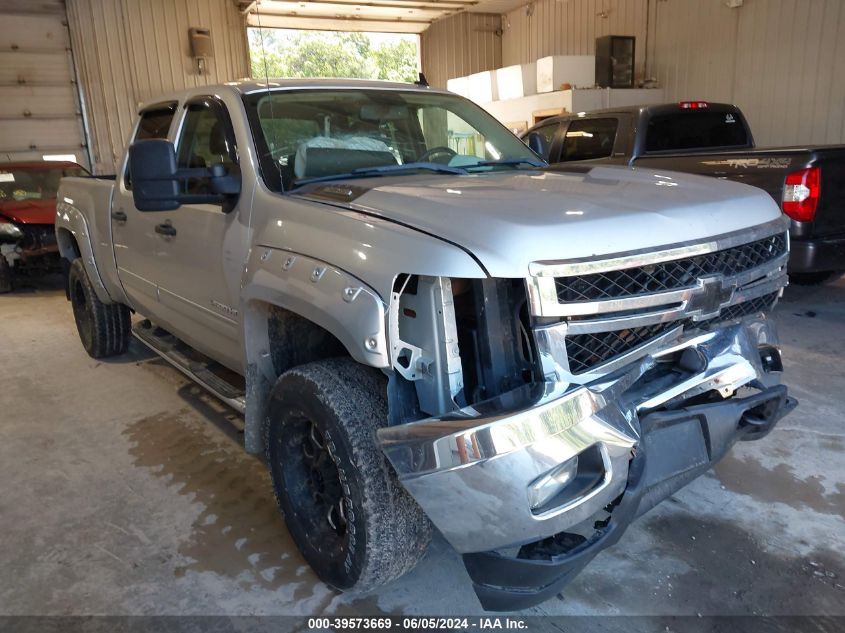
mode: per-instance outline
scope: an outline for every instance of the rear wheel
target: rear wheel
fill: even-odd
[[[130,339],[130,328],[131,322],[129,309],[121,304],[105,304],[98,299],[81,259],[77,259],[70,265],[68,281],[69,295],[78,332],[86,352],[93,358],[98,359],[122,354],[127,350]]]
[[[292,537],[315,572],[324,582],[342,590],[366,591],[396,578],[413,568],[424,555],[431,536],[431,525],[424,513],[402,486],[376,443],[375,431],[387,418],[385,380],[377,371],[363,366],[350,359],[329,359],[293,368],[281,376],[274,387],[265,427],[265,446],[276,497]]]

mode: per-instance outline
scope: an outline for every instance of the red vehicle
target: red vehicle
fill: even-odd
[[[79,176],[86,173],[85,169],[73,162],[21,162],[0,164],[0,293],[11,292],[13,277],[25,274],[41,274],[60,269],[60,262],[54,229],[57,191],[62,176]]]

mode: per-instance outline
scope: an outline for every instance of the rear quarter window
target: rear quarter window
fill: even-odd
[[[646,137],[646,152],[654,152],[723,147],[746,147],[748,143],[747,133],[741,118],[733,112],[704,112],[696,110],[653,116],[649,121]]]

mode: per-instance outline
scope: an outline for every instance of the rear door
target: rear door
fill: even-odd
[[[136,209],[133,199],[131,177],[128,167],[128,159],[125,155],[122,170],[116,177],[115,190],[111,211],[112,237],[119,278],[134,309],[148,316],[153,316],[158,299],[156,250],[159,240],[155,228],[161,221],[161,212],[142,212]],[[168,102],[149,107],[140,113],[139,120],[130,142],[147,139],[167,139],[176,113],[177,102]]]
[[[240,341],[239,286],[243,263],[246,228],[239,223],[238,201],[230,201],[224,204],[184,204],[174,211],[156,213],[158,226],[170,226],[169,234],[156,233],[156,267],[162,313],[167,317],[169,329],[197,349],[234,370],[241,370],[242,358]],[[228,112],[223,102],[213,97],[207,96],[190,99],[181,109],[182,118],[176,138],[177,164],[179,168],[201,168],[221,164],[232,174],[240,174],[236,139]],[[201,194],[211,193],[206,179],[194,179],[186,182],[186,193]]]

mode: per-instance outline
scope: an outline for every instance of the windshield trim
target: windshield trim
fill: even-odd
[[[460,96],[447,90],[434,88],[420,87],[414,84],[408,84],[404,86],[387,85],[383,86],[376,85],[370,82],[362,81],[361,85],[329,84],[313,85],[280,86],[256,88],[240,93],[244,96],[252,96],[256,94],[262,94],[295,91],[319,91],[362,90],[385,91],[416,92],[424,94],[440,94],[452,96]]]

